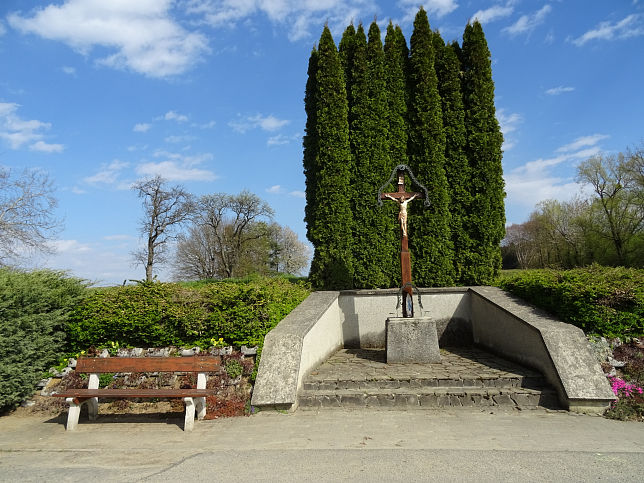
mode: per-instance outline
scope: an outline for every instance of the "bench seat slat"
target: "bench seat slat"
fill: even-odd
[[[103,398],[107,397],[112,398],[170,398],[193,397],[206,397],[215,394],[217,390],[205,389],[135,389],[72,389],[57,393],[51,395],[55,397],[90,398],[96,397]]]
[[[138,372],[214,372],[219,370],[220,366],[220,356],[192,356],[190,357],[173,357],[167,358],[147,357],[143,358],[131,357],[87,358],[79,358],[77,362],[76,371],[84,373]]]

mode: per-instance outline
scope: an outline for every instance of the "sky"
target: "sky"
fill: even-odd
[[[133,265],[131,254],[141,243],[137,228],[143,211],[131,184],[157,174],[197,195],[220,192],[235,194],[246,189],[261,197],[275,209],[275,221],[292,229],[305,241],[302,139],[306,120],[303,101],[309,55],[327,21],[338,44],[346,25],[378,21],[383,31],[390,20],[400,25],[408,41],[420,0],[1,0],[0,5],[0,164],[16,175],[25,169],[42,170],[54,181],[58,206],[55,213],[65,224],[52,244],[56,254],[25,259],[26,266],[61,269],[99,285],[121,284],[126,279],[144,279],[144,268]],[[504,169],[507,224],[525,222],[540,200],[568,200],[582,189],[574,179],[578,163],[598,153],[615,153],[644,142],[642,115],[644,111],[644,0],[469,0],[432,0],[424,2],[432,29],[439,29],[445,41],[461,40],[466,23],[476,18],[482,23],[492,57],[496,113],[504,134]],[[167,281],[170,272],[163,268],[158,277]]]

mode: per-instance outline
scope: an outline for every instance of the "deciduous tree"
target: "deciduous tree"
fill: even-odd
[[[37,170],[27,170],[17,177],[13,177],[8,169],[0,168],[0,265],[6,264],[10,261],[14,261],[33,251],[49,252],[53,248],[47,243],[54,238],[60,227],[60,222],[55,216],[54,212],[57,204],[52,183],[46,174]]]
[[[154,267],[166,262],[169,242],[176,238],[178,228],[190,218],[194,206],[192,196],[180,186],[167,187],[167,181],[158,175],[151,179],[138,182],[131,187],[142,200],[144,214],[140,222],[140,232],[144,239],[144,247],[133,253],[134,261],[145,266],[146,281],[151,282],[154,277],[153,273]]]
[[[611,241],[616,253],[616,264],[627,267],[631,253],[638,247],[642,248],[640,243],[634,243],[644,228],[644,211],[641,205],[641,193],[637,186],[637,181],[629,164],[629,159],[622,153],[615,155],[606,155],[600,154],[590,158],[579,165],[577,178],[580,182],[589,184],[592,188],[594,193],[593,205],[596,223],[592,224],[594,231],[606,239]]]

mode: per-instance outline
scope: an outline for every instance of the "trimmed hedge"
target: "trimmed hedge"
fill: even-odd
[[[563,320],[580,328],[587,334],[608,337],[630,338],[644,336],[644,270],[640,269],[615,268],[593,265],[589,267],[569,270],[529,270],[513,273],[498,281],[498,286],[554,314]]]
[[[28,273],[1,267],[0,272],[0,412],[13,407],[32,394],[35,386],[47,369],[56,363],[63,353],[65,340],[65,327],[72,308],[85,294],[85,283],[78,279],[71,278],[60,272],[44,270]]]
[[[303,300],[308,296],[309,290],[303,283],[291,281],[285,278],[259,278],[243,281],[227,281],[192,284],[166,283],[145,283],[137,285],[96,290],[74,309],[68,327],[68,351],[75,352],[92,346],[99,347],[117,343],[121,346],[144,347],[175,345],[212,345],[209,340],[223,338],[225,342],[236,346],[247,345],[252,346],[261,344],[266,333]]]

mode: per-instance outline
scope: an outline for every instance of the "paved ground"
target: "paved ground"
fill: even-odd
[[[644,473],[644,425],[543,410],[449,409],[423,411],[349,410],[308,411],[291,414],[264,412],[251,417],[198,422],[192,434],[180,430],[181,418],[162,419],[138,416],[102,417],[95,423],[83,422],[75,433],[66,433],[61,419],[55,418],[7,416],[0,418],[0,481],[79,481],[88,479],[106,481],[488,481],[641,481]]]

